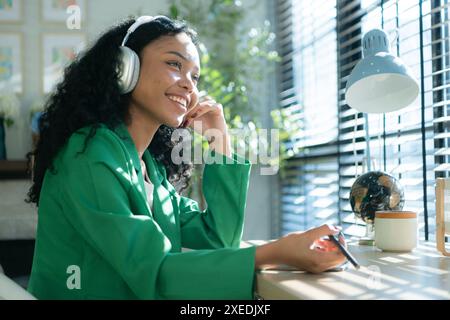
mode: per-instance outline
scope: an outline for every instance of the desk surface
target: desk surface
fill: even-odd
[[[320,274],[313,274],[300,271],[278,270],[267,270],[259,271],[257,275],[257,293],[264,299],[364,299],[368,300],[377,299],[450,299],[450,258],[439,255],[433,242],[423,242],[413,251],[409,253],[401,253],[383,252],[375,247],[367,246],[361,246],[351,241],[348,245],[350,251],[362,266],[358,271],[350,265],[346,271],[336,272],[328,272]]]

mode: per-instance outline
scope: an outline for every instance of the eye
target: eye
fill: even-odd
[[[173,66],[177,68],[179,70],[183,69],[182,68],[182,64],[180,62],[176,61],[171,61],[166,63],[170,66]]]
[[[193,77],[192,77],[194,81],[199,82],[200,78],[200,76],[198,75],[193,75]]]

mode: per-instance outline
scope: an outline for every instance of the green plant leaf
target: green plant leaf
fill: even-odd
[[[5,118],[5,123],[7,127],[11,127],[14,123],[14,120],[10,118]]]
[[[179,17],[179,12],[178,7],[174,4],[172,4],[169,9],[170,15],[171,18],[176,19]]]
[[[244,132],[258,131],[261,126],[259,120],[262,116],[258,111],[261,104],[266,103],[261,88],[261,81],[275,72],[275,67],[281,60],[275,49],[275,35],[269,22],[262,26],[251,23],[243,23],[246,14],[258,5],[256,0],[251,4],[246,3],[246,10],[235,0],[172,0],[169,8],[171,16],[182,17],[197,31],[201,42],[198,46],[201,57],[201,81],[199,87],[223,105],[224,115],[230,129],[240,129]],[[280,131],[280,140],[287,142],[299,131],[298,121],[284,112],[274,110],[271,114],[273,126]],[[230,137],[240,143],[244,143],[247,151],[257,153],[253,138],[245,142],[245,136]],[[273,159],[273,163],[282,162],[291,156],[288,149],[280,142],[280,159]],[[205,147],[205,141],[198,137],[193,143],[200,143]],[[270,109],[278,109],[277,105]]]

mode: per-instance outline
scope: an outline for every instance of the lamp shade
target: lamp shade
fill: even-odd
[[[357,64],[352,71],[347,81],[346,90],[346,101],[349,106],[361,112],[372,113],[381,113],[394,111],[405,107],[412,103],[418,95],[419,91],[419,86],[408,67],[404,64],[402,60],[390,53],[388,35],[382,30],[378,29],[374,29],[365,34],[363,41],[363,58]]]

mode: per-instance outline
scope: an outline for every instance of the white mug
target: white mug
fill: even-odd
[[[403,252],[408,252],[417,247],[418,237],[418,228],[417,213],[409,211],[377,211],[375,214],[375,246],[384,251]]]

